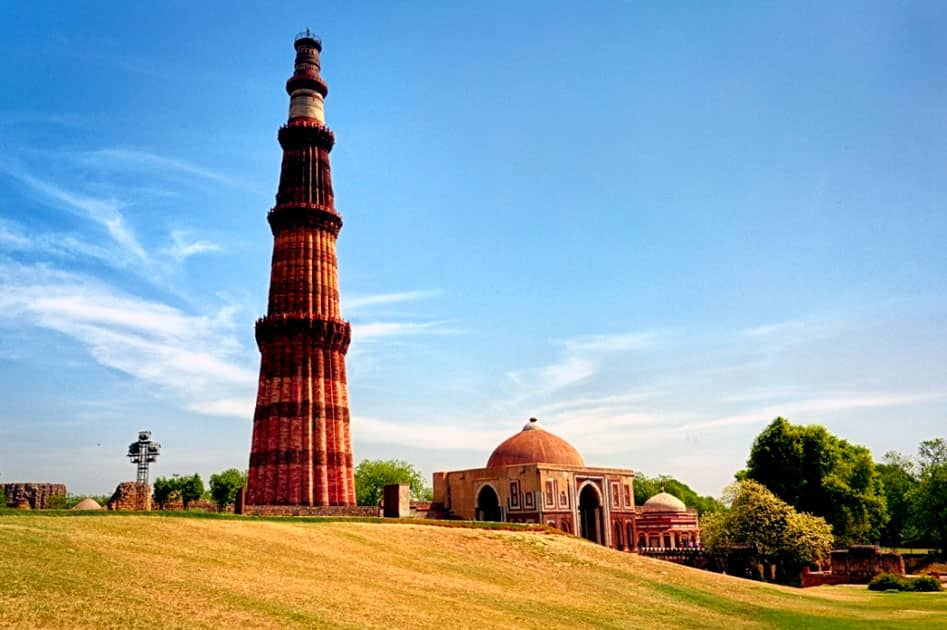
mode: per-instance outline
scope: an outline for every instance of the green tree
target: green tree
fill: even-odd
[[[919,533],[922,541],[937,545],[943,553],[947,553],[947,442],[942,438],[922,442],[919,448],[920,475],[917,484],[908,495],[911,513],[911,521]]]
[[[799,512],[760,483],[750,480],[733,483],[725,492],[725,502],[730,502],[730,509],[725,512],[713,513],[702,519],[701,540],[710,553],[726,553],[733,545],[749,548],[756,559],[765,565],[776,565],[780,582],[794,582],[804,566],[824,560],[832,549],[833,539],[831,527],[823,518]]]
[[[5,492],[3,485],[0,485],[0,509],[6,508],[7,506],[7,502]]]
[[[869,451],[864,447],[852,444],[829,433],[824,427],[817,425],[794,425],[779,416],[756,437],[748,461],[744,477],[762,483],[777,496],[799,510],[821,516],[832,526],[837,540],[842,545],[877,541],[888,518],[882,482]]]
[[[178,481],[174,478],[170,479],[163,477],[157,477],[153,483],[153,498],[161,510],[166,509],[168,502],[173,498],[179,494],[178,489]]]
[[[425,485],[420,471],[410,464],[400,460],[366,460],[359,463],[355,471],[355,478],[357,501],[358,505],[378,505],[381,500],[384,486],[391,484],[408,484],[413,499],[420,500],[429,492]]]
[[[191,502],[200,499],[204,493],[204,485],[200,475],[196,473],[192,476],[178,477],[176,475],[174,480],[177,485],[177,490],[182,500],[184,509],[187,510]]]
[[[217,505],[218,511],[222,511],[226,505],[234,503],[239,490],[245,486],[247,482],[247,475],[236,468],[231,468],[216,474],[212,474],[209,481],[210,487],[210,494],[212,498]]]
[[[918,458],[922,471],[926,469],[947,463],[947,442],[942,438],[933,439],[922,441],[918,450]]]
[[[897,547],[913,541],[916,535],[912,527],[912,509],[910,497],[918,483],[915,467],[911,459],[897,452],[889,451],[883,457],[883,463],[875,465],[883,485],[889,518],[881,533],[881,544],[888,546]]]

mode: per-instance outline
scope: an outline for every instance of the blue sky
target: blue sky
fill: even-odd
[[[947,6],[942,3],[478,3],[466,7],[399,3],[222,4],[194,9],[187,3],[58,5],[38,2],[0,6],[0,480],[61,480],[76,492],[106,492],[135,473],[123,454],[139,429],[150,429],[165,448],[153,474],[210,472],[247,463],[258,363],[251,325],[265,311],[272,240],[264,217],[276,192],[280,155],[275,133],[287,116],[293,34],[309,26],[323,38],[328,120],[338,139],[332,157],[337,206],[346,220],[339,242],[343,311],[355,330],[348,361],[355,458],[407,458],[425,471],[482,466],[493,447],[533,416],[580,448],[588,463],[676,475],[704,493],[717,494],[743,464],[754,436],[777,414],[801,423],[819,423],[880,455],[891,448],[912,453],[920,440],[945,434],[947,406],[947,74]]]

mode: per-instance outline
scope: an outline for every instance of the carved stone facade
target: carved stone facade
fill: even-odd
[[[324,99],[328,90],[320,74],[321,41],[307,32],[296,39],[295,72],[285,86],[291,100],[290,117],[277,136],[284,153],[275,207],[267,215],[274,241],[267,315],[256,322],[256,339],[262,357],[251,447],[248,486],[243,511],[248,514],[315,513],[304,508],[356,505],[349,423],[350,419],[345,360],[351,337],[350,325],[340,315],[336,240],[343,222],[334,206],[329,157],[335,138],[324,122]]]
[[[48,508],[49,498],[54,497],[66,497],[66,488],[65,484],[47,483],[21,482],[23,483],[6,483],[2,485],[6,499],[6,507],[18,508],[41,509]]]
[[[435,473],[433,480],[433,499],[430,516],[474,520],[543,523],[619,550],[636,551],[640,538],[639,523],[649,535],[661,531],[661,546],[666,533],[672,536],[667,543],[668,548],[699,547],[697,512],[670,502],[660,495],[640,509],[634,505],[634,471],[626,469],[588,467],[575,448],[566,441],[543,429],[534,418],[519,432],[494,449],[485,468]]]
[[[698,515],[696,510],[686,508],[685,504],[676,497],[663,491],[648,499],[643,506],[636,508],[637,548],[644,553],[677,549],[700,548]]]
[[[435,473],[433,488],[434,499],[432,507],[464,520],[475,520],[546,524],[602,544],[624,550],[635,540],[634,520],[633,471],[621,469],[582,467],[540,463],[534,463]]]

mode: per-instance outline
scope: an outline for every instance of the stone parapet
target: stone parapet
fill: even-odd
[[[243,505],[243,514],[253,516],[313,516],[336,517],[376,517],[381,516],[381,510],[375,506],[313,506],[291,505]]]

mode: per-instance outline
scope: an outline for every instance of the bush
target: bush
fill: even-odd
[[[931,576],[923,576],[912,580],[908,590],[920,592],[931,592],[944,590],[940,580]]]
[[[873,578],[868,586],[869,590],[880,591],[894,590],[901,591],[930,592],[944,590],[938,579],[931,576],[924,576],[912,579],[889,573],[882,573]]]
[[[881,573],[872,579],[868,586],[869,590],[877,591],[896,590],[901,591],[906,590],[910,587],[908,580],[899,575],[888,573]]]

